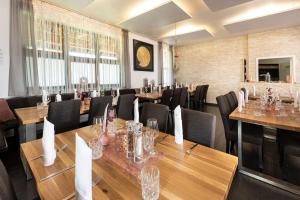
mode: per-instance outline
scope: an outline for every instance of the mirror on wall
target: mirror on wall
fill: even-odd
[[[289,83],[293,81],[292,79],[293,75],[293,57],[292,56],[290,57],[261,58],[257,58],[257,79],[258,81],[277,82],[285,82]]]

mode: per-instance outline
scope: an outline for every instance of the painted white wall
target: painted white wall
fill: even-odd
[[[0,13],[0,25],[1,29],[0,34],[0,98],[7,97],[8,95],[8,88],[9,68],[9,38],[10,10],[10,0],[1,0]]]
[[[129,32],[128,38],[129,40],[129,51],[130,63],[131,83],[131,87],[134,88],[139,88],[143,86],[143,80],[144,78],[148,78],[149,81],[154,80],[157,85],[158,81],[158,42],[142,36]],[[153,44],[154,67],[154,71],[152,72],[138,71],[134,71],[133,49],[133,39],[139,40],[148,43]]]

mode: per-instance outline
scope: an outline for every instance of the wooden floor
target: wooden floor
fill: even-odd
[[[299,199],[300,197],[291,194],[274,187],[265,184],[261,182],[248,177],[237,173],[233,183],[229,194],[228,199],[232,200],[255,199],[260,199],[264,200],[269,199],[275,200],[279,199]],[[8,172],[11,177],[18,199],[25,200],[30,200],[38,197],[37,195],[33,181],[26,181],[24,173],[19,155],[19,147],[15,141],[11,138],[8,139],[9,145],[9,149],[7,152],[0,154],[0,157],[4,163],[8,170]],[[217,150],[225,151],[225,140],[222,121],[217,106],[205,106],[204,111],[217,115],[216,139],[215,144]],[[268,168],[268,172],[272,173],[272,171],[280,176],[280,172],[273,168],[272,169]],[[271,141],[266,143],[272,149],[272,141]]]

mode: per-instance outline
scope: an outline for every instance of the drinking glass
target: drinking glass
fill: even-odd
[[[154,146],[154,137],[155,139],[153,131],[150,130],[150,128],[146,127],[144,132],[143,133],[143,147],[146,152],[151,155],[152,152],[153,154]]]
[[[88,142],[88,146],[92,149],[92,159],[95,160],[101,158],[103,154],[103,147],[100,140],[100,137],[95,137],[97,138],[94,138]]]
[[[142,196],[143,199],[146,200],[155,200],[159,199],[160,185],[160,172],[158,168],[158,167],[151,165],[149,166],[147,165],[142,168],[140,176],[141,180]]]
[[[103,122],[104,117],[102,116],[95,116],[93,119],[93,127],[96,131],[97,135],[101,134],[100,133],[100,132]]]
[[[158,124],[157,119],[153,118],[149,118],[147,121],[147,127],[149,128],[149,132],[150,131],[153,138],[153,142],[153,144],[156,137],[157,135],[158,137],[159,132],[158,128]],[[153,146],[153,147],[151,151],[150,152],[151,155],[155,154],[154,143]]]
[[[38,102],[37,105],[37,109],[39,118],[43,118],[44,116],[44,106],[42,102]]]

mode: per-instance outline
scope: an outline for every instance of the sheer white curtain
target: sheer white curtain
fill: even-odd
[[[121,29],[104,24],[91,19],[38,0],[33,0],[34,16],[34,27],[36,48],[32,47],[28,47],[30,53],[27,54],[26,63],[26,81],[31,95],[35,92],[34,88],[45,89],[51,93],[55,93],[59,91],[66,92],[71,92],[80,85],[80,78],[85,77],[88,81],[88,89],[93,89],[117,87],[122,87],[121,78],[121,69],[120,65],[121,61],[121,40],[122,34]],[[32,65],[34,56],[31,55],[36,55],[37,68]]]
[[[173,58],[172,51],[172,47],[169,45],[165,43],[162,43],[163,61],[163,86],[168,86],[172,85],[172,62]]]

